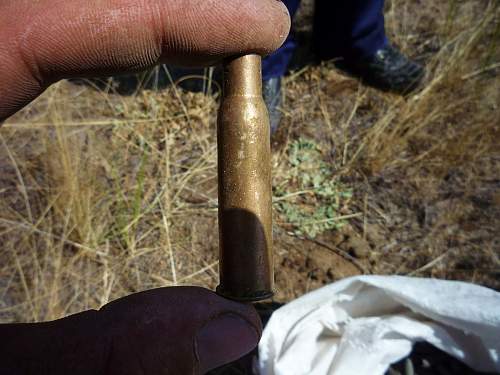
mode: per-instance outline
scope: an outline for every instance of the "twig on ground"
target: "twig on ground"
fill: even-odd
[[[481,69],[475,71],[466,75],[464,75],[460,78],[463,80],[465,80],[476,77],[477,76],[482,74],[500,67],[500,62],[497,62]]]
[[[423,266],[407,274],[407,276],[413,276],[419,273],[427,270],[433,267],[440,262],[449,254],[451,250],[449,250],[447,251],[436,258],[430,262]]]
[[[341,257],[352,264],[360,271],[364,274],[371,274],[371,271],[363,266],[362,264],[349,254],[345,251],[335,246],[326,243],[320,240],[314,239],[315,238],[301,236],[290,232],[284,231],[289,235],[302,240],[306,240],[314,243],[332,252]]]

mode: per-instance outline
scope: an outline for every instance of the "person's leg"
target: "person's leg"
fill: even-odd
[[[372,55],[378,50],[386,46],[388,42],[385,33],[383,9],[385,0],[316,0],[314,35],[314,45],[319,58],[326,59],[341,57],[348,59],[361,59]]]
[[[293,55],[296,45],[292,35],[289,35],[282,47],[269,56],[264,59],[262,64],[263,78],[263,96],[268,109],[271,129],[271,133],[274,133],[277,129],[281,119],[281,112],[279,108],[282,104],[281,77],[285,75]],[[293,18],[300,4],[300,0],[283,0],[293,20]]]
[[[282,77],[286,73],[294,51],[296,46],[296,44],[291,34],[290,34],[283,45],[279,49],[269,56],[263,59],[263,79],[267,80],[271,78],[275,78]],[[282,0],[289,12],[292,19],[297,11],[300,4],[300,0]]]

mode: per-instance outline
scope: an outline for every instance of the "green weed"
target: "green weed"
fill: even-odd
[[[346,216],[340,212],[348,203],[352,195],[352,191],[337,180],[334,176],[331,165],[323,160],[321,151],[314,141],[302,138],[297,140],[291,142],[287,151],[285,174],[279,184],[275,188],[275,207],[281,219],[290,225],[295,233],[299,235],[306,235],[313,238],[326,231],[340,228],[346,221]]]

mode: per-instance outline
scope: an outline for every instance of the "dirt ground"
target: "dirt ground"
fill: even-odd
[[[390,39],[406,53],[425,65],[428,73],[420,91],[408,97],[379,92],[336,70],[331,62],[313,63],[306,41],[310,38],[311,2],[307,2],[297,21],[297,38],[302,45],[292,71],[284,81],[283,123],[273,139],[274,230],[277,301],[287,301],[343,277],[360,274],[395,274],[469,281],[500,290],[500,126],[499,7],[496,1],[471,0],[430,2],[393,0],[387,3],[387,27]],[[153,287],[177,285],[199,285],[214,289],[218,280],[218,257],[215,122],[220,90],[209,69],[183,78],[184,83],[197,81],[203,92],[187,92],[167,68],[139,75],[139,88],[119,95],[116,80],[59,83],[0,128],[0,317],[2,321],[34,321],[50,319],[101,305],[114,298]]]

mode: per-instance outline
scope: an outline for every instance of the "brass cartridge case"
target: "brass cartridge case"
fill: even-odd
[[[270,132],[268,112],[262,96],[261,57],[257,55],[247,55],[226,61],[224,68],[224,90],[218,118],[218,137],[219,228],[220,248],[220,284],[217,289],[218,294],[239,301],[253,302],[272,297],[274,280],[272,256],[272,209]]]

